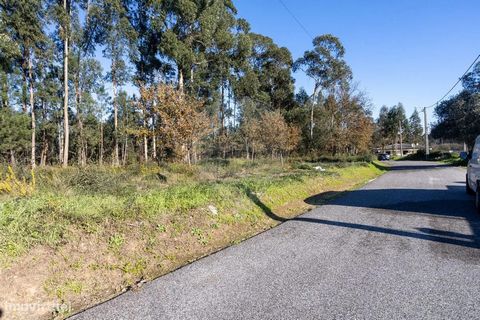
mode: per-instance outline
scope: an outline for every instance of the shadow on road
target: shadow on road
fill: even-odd
[[[438,242],[472,248],[480,248],[480,219],[473,206],[473,201],[465,192],[465,188],[460,186],[449,186],[447,190],[401,189],[363,189],[344,193],[327,203],[333,205],[381,210],[380,214],[416,214],[429,215],[449,219],[463,219],[467,221],[471,228],[473,235],[469,235],[445,230],[438,230],[421,226],[416,228],[417,232],[353,223],[306,217],[299,217],[288,219],[277,215],[257,197],[255,193],[250,190],[245,190],[247,195],[268,217],[279,222],[292,221],[299,221],[367,231]],[[326,192],[304,199],[307,204],[318,206],[325,204],[325,200],[341,193]]]
[[[409,170],[427,170],[436,169],[448,167],[452,166],[449,164],[430,162],[425,162],[424,164],[418,165],[413,165],[405,163],[402,161],[391,161],[382,163],[373,162],[373,165],[382,170],[394,171]]]

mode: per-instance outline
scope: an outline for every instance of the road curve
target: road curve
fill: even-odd
[[[137,292],[129,292],[75,316],[71,319],[328,319],[480,319],[480,218],[475,212],[473,201],[465,192],[465,170],[423,162],[393,163],[393,170],[358,190],[350,192],[295,219],[290,220],[271,230],[198,261],[149,283]],[[304,201],[316,205],[318,197],[311,197]]]

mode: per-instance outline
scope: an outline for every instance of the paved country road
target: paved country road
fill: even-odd
[[[147,284],[140,291],[127,293],[78,315],[73,319],[407,319],[480,319],[480,218],[475,212],[473,201],[465,192],[465,169],[444,167],[434,163],[416,162],[392,163],[394,169],[359,190],[347,193],[310,212],[239,244],[207,257]],[[275,214],[260,204],[266,213],[280,220]],[[318,198],[312,197],[304,201],[315,204]]]

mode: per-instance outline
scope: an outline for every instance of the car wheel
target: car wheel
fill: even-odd
[[[480,182],[477,182],[477,188],[476,192],[475,201],[476,208],[478,213],[480,213]]]
[[[475,193],[475,192],[471,187],[470,189],[468,178],[468,173],[466,176],[466,190],[467,194],[474,195]]]

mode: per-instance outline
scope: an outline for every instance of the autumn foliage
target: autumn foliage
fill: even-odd
[[[197,146],[199,141],[211,132],[211,128],[208,116],[204,110],[204,103],[168,85],[158,84],[157,86],[141,87],[140,94],[139,108],[152,119],[155,119],[153,129],[149,131],[139,130],[138,134],[154,135],[158,137],[159,145],[159,150],[161,150],[161,157],[172,160],[184,160],[189,163],[197,160]]]

